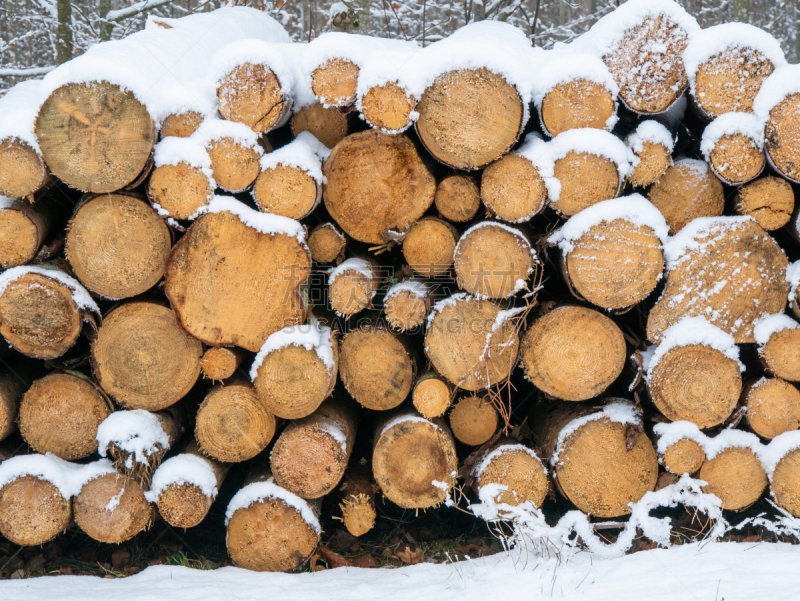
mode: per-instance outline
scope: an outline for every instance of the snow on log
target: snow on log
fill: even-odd
[[[726,113],[716,119],[704,129],[701,144],[701,150],[705,159],[716,175],[727,185],[742,185],[754,179],[764,170],[766,162],[763,149],[763,140],[764,124],[757,116],[746,113]]]
[[[776,503],[795,517],[800,517],[800,479],[797,474],[800,469],[800,433],[793,431],[779,435],[771,441],[761,454],[762,462],[765,466],[770,483],[770,492]]]
[[[754,328],[754,335],[758,348],[759,356],[768,374],[791,382],[800,382],[800,324],[787,315],[779,313],[764,317],[756,322]]]
[[[424,217],[411,226],[403,239],[402,249],[404,257],[413,271],[425,277],[432,277],[442,276],[448,272],[453,264],[454,252],[458,238],[458,231],[448,222],[436,217]]]
[[[383,306],[387,321],[392,328],[400,331],[415,330],[423,326],[430,311],[431,305],[431,287],[422,282],[414,280],[408,280],[391,286],[384,297]]]
[[[513,507],[529,502],[535,507],[540,507],[546,498],[549,488],[548,470],[534,451],[509,436],[500,439],[484,453],[479,463],[474,467],[472,475],[475,480],[473,487],[479,496],[482,488],[492,485],[499,485],[505,488],[493,499],[498,504],[506,504]]]
[[[798,124],[798,115],[800,115],[800,65],[789,65],[777,69],[763,83],[753,103],[753,111],[759,119],[766,123],[764,134],[764,147],[769,163],[780,175],[796,183],[800,181],[800,143],[800,128]]]
[[[648,192],[648,200],[659,209],[664,216],[670,229],[670,235],[674,236],[692,220],[703,217],[716,217],[722,215],[724,207],[724,194],[722,185],[716,176],[704,161],[684,158],[675,162],[654,184]]]
[[[655,120],[644,120],[625,139],[626,144],[634,154],[636,159],[631,173],[628,177],[628,183],[635,187],[647,187],[659,180],[672,164],[672,154],[675,142],[670,131],[662,124]]]

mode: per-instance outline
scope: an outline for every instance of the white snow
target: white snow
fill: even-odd
[[[345,14],[349,12],[347,5],[343,2],[334,2],[331,6],[328,12],[329,17],[334,17],[340,14]]]
[[[636,130],[627,137],[626,144],[633,152],[638,154],[644,150],[644,142],[663,145],[671,155],[674,148],[675,141],[670,132],[664,125],[655,120],[644,120],[637,126]],[[637,157],[636,165],[639,162]]]
[[[320,185],[326,182],[322,172],[322,164],[331,152],[309,132],[301,132],[292,142],[270,153],[263,155],[260,161],[261,171],[273,169],[279,165],[296,168],[304,171]]]
[[[154,166],[157,168],[164,165],[177,165],[182,163],[199,170],[207,177],[211,191],[208,201],[213,198],[213,191],[217,186],[213,176],[211,160],[204,144],[200,143],[199,139],[193,136],[183,138],[168,136],[155,145],[154,152]]]
[[[521,307],[513,308],[499,311],[493,323],[491,331],[486,336],[486,341],[478,360],[480,364],[491,352],[491,344],[494,334],[499,330],[501,326],[515,316],[525,311],[527,309],[526,305]],[[517,284],[512,294],[514,294],[522,288],[525,284],[524,280],[517,280]],[[508,343],[505,343],[500,346],[507,346]]]
[[[430,328],[435,317],[447,307],[454,306],[457,302],[464,301],[477,300],[476,298],[464,292],[458,292],[446,298],[436,302],[427,318],[427,328]]]
[[[547,469],[544,464],[532,449],[522,444],[502,444],[484,456],[479,464],[473,470],[475,477],[479,478],[485,469],[497,458],[505,454],[512,454],[521,452],[526,453],[532,457],[536,461],[542,464],[545,474],[547,474]]]
[[[800,65],[794,64],[778,68],[763,82],[753,103],[753,112],[766,123],[772,109],[790,95],[800,93]]]
[[[226,212],[236,216],[243,224],[256,230],[263,234],[274,235],[284,235],[296,238],[300,244],[305,244],[306,234],[305,227],[300,223],[290,218],[257,211],[251,208],[232,197],[216,195],[209,204],[199,209],[195,215],[199,216],[204,214]]]
[[[259,134],[255,133],[252,129],[242,123],[215,118],[206,118],[197,129],[190,137],[195,143],[206,148],[214,141],[225,139],[231,139],[236,143],[247,148],[254,150],[259,156],[263,155],[263,149],[259,143]]]
[[[0,210],[4,210],[12,208],[17,199],[6,197],[0,195]]]
[[[249,373],[252,382],[256,379],[258,370],[266,356],[275,351],[290,345],[301,346],[309,351],[314,351],[323,362],[329,373],[335,369],[336,365],[334,360],[331,339],[331,328],[320,324],[315,318],[310,318],[307,324],[287,327],[270,335],[264,343],[255,358]]]
[[[231,500],[227,508],[225,522],[226,526],[237,510],[246,508],[265,499],[278,499],[297,510],[303,520],[319,534],[321,530],[319,522],[313,511],[307,502],[294,494],[277,485],[271,477],[268,481],[251,483],[238,491]]]
[[[179,485],[188,484],[199,488],[205,496],[214,499],[217,495],[217,481],[211,464],[203,458],[193,454],[183,453],[168,459],[158,467],[153,477],[150,490],[145,493],[145,498],[152,503],[157,503],[160,493],[171,485]]]
[[[800,448],[800,430],[793,430],[782,433],[771,440],[769,444],[763,446],[759,457],[771,483],[775,469],[783,457],[793,450]]]
[[[348,271],[354,271],[362,275],[370,281],[374,276],[372,267],[370,263],[362,259],[352,258],[343,262],[332,270],[331,271],[328,278],[328,285],[330,286],[336,279],[338,277]],[[375,294],[373,290],[372,294],[373,298]]]
[[[130,454],[129,469],[134,461],[140,463],[146,463],[150,455],[159,452],[159,445],[162,450],[168,450],[170,445],[168,434],[163,430],[161,422],[155,414],[144,410],[136,409],[134,410],[122,410],[111,413],[100,425],[97,430],[98,452],[104,457],[109,445],[113,443],[121,450]]]
[[[656,423],[653,427],[653,431],[658,437],[656,449],[660,462],[663,462],[663,456],[669,447],[681,440],[686,439],[691,440],[698,443],[701,447],[704,446],[708,438],[699,428],[696,424],[686,421],[677,421],[668,423]]]
[[[765,122],[754,114],[746,113],[730,112],[722,115],[713,120],[704,130],[700,148],[707,162],[710,162],[710,155],[720,138],[726,135],[740,134],[750,139],[760,151],[763,150]]]
[[[341,427],[337,424],[332,422],[323,422],[316,425],[319,428],[331,437],[334,441],[338,443],[343,453],[347,454],[347,439],[345,434]]]
[[[759,52],[772,62],[776,69],[785,66],[787,62],[780,44],[773,36],[763,29],[744,23],[731,22],[710,27],[702,30],[702,34],[692,37],[683,54],[684,67],[689,78],[691,95],[696,95],[696,74],[699,67],[709,59],[729,49],[755,50]]]
[[[407,280],[392,286],[385,295],[384,302],[401,292],[406,291],[417,297],[417,298],[424,299],[428,297],[430,293],[429,288],[422,282],[415,280]]]
[[[42,99],[40,89],[41,80],[29,80],[17,84],[5,93],[0,99],[0,141],[17,138],[30,146],[39,154],[41,152],[34,131],[34,124]]]
[[[145,29],[118,40],[95,45],[83,54],[51,71],[41,82],[43,99],[60,86],[70,83],[89,83],[102,80],[119,86],[132,92],[137,99],[144,104],[157,126],[169,114],[193,110],[209,117],[216,112],[215,86],[207,77],[207,70],[215,53],[234,41],[251,38],[276,42],[289,42],[289,36],[278,23],[263,11],[229,4],[219,9],[205,13],[197,13],[178,19],[167,19],[149,16]],[[169,28],[162,27],[159,23],[167,24]]]
[[[515,228],[498,221],[483,221],[469,228],[462,234],[457,243],[453,254],[454,258],[458,256],[461,243],[474,232],[488,227],[501,229],[513,235],[528,251],[532,258],[532,262],[525,273],[525,277],[517,280],[514,288],[507,294],[505,298],[513,296],[523,289],[528,276],[534,271],[535,265],[538,261],[537,253],[525,235],[519,230]],[[474,294],[475,298],[484,299],[490,298],[479,294]]]
[[[76,280],[65,273],[55,269],[32,266],[17,266],[0,273],[0,297],[3,294],[7,286],[21,277],[29,273],[34,273],[56,281],[72,290],[71,298],[78,308],[94,312],[99,315],[100,311],[98,307],[85,288]]]
[[[688,257],[690,252],[703,250],[708,244],[708,240],[713,241],[714,237],[727,230],[733,230],[742,226],[746,222],[754,219],[749,216],[725,216],[723,217],[705,217],[694,219],[664,245],[665,256],[668,270],[672,270],[679,265]],[[693,161],[704,165],[702,161]],[[699,240],[705,239],[706,243]]]
[[[703,345],[715,349],[737,363],[741,371],[745,372],[745,367],[739,359],[739,350],[735,343],[733,336],[723,331],[710,323],[704,317],[685,317],[675,324],[671,326],[663,333],[662,342],[656,347],[654,352],[646,360],[643,366],[645,373],[645,379],[648,380],[651,373],[664,355],[674,348],[692,345]]]
[[[786,273],[786,279],[790,286],[790,292],[789,299],[791,306],[796,301],[797,293],[800,286],[800,260],[788,265]]]
[[[425,423],[438,430],[441,430],[437,424],[419,415],[416,415],[412,413],[403,413],[389,420],[382,428],[376,437],[376,441],[378,439],[391,428],[401,423]]]
[[[19,455],[10,458],[0,463],[0,488],[20,477],[27,476],[33,476],[49,482],[54,485],[65,500],[77,496],[85,483],[93,479],[115,471],[112,465],[106,458],[87,464],[80,464],[67,462],[50,453],[45,454]]]
[[[642,421],[640,411],[632,403],[614,402],[605,406],[601,409],[595,412],[585,416],[577,418],[568,423],[559,433],[553,454],[550,461],[551,466],[556,467],[559,463],[559,456],[568,437],[584,425],[590,422],[606,418],[613,422],[627,425],[642,426]]]
[[[754,323],[754,336],[757,344],[761,347],[767,344],[772,335],[782,330],[799,328],[800,326],[796,321],[787,315],[781,313],[777,314],[763,316]]]
[[[593,227],[602,223],[609,223],[620,218],[637,226],[650,228],[663,244],[669,239],[669,229],[661,212],[645,198],[639,194],[633,194],[627,196],[603,201],[587,208],[569,218],[563,226],[557,230],[548,238],[548,242],[558,245],[565,256],[574,249],[574,242],[586,233]]]

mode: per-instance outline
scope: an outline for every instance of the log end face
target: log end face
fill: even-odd
[[[615,98],[605,86],[589,80],[581,78],[558,84],[546,94],[542,102],[540,115],[543,127],[550,136],[554,137],[568,130],[586,128],[609,130],[608,123],[616,115],[617,109]]]
[[[546,470],[540,461],[536,459],[529,453],[522,450],[510,448],[493,458],[478,476],[477,490],[490,484],[499,484],[507,486],[506,490],[497,495],[494,500],[495,503],[516,506],[529,501],[537,508],[541,506],[549,492],[549,482]]]
[[[702,466],[706,459],[705,453],[700,444],[690,439],[681,439],[667,448],[663,456],[663,463],[665,468],[674,475],[691,474],[696,473]]]
[[[474,178],[466,175],[452,175],[445,178],[438,184],[434,199],[436,207],[442,217],[452,222],[462,223],[470,221],[477,213],[480,207],[481,193]]]
[[[41,545],[51,540],[66,530],[72,517],[72,507],[70,501],[65,499],[53,484],[34,476],[22,476],[4,486],[0,491],[0,533],[14,543],[23,546]]]
[[[772,475],[771,484],[772,495],[778,505],[796,517],[800,517],[800,449],[794,449],[788,453],[778,462]]]
[[[307,216],[316,206],[319,196],[318,186],[316,181],[305,171],[297,167],[290,167],[280,164],[275,167],[261,172],[256,178],[253,189],[253,196],[259,208],[265,212],[298,220]]]
[[[148,527],[152,521],[153,509],[144,496],[144,492],[137,482],[117,473],[111,473],[94,479],[85,484],[74,502],[75,522],[86,534],[98,541],[116,544],[129,540]]]
[[[716,143],[709,156],[710,163],[715,173],[723,180],[732,185],[739,185],[749,182],[761,174],[766,164],[766,159],[763,151],[751,138],[740,133],[724,134]]]
[[[320,102],[302,107],[291,119],[291,130],[294,137],[304,131],[308,131],[328,148],[332,148],[346,137],[348,132],[348,123],[346,115],[338,108],[326,107]]]
[[[455,438],[465,444],[472,446],[479,446],[489,441],[497,429],[499,420],[497,412],[487,397],[483,398],[476,396],[467,396],[459,400],[452,409],[449,415],[450,428]]]
[[[763,438],[772,439],[785,432],[796,430],[800,427],[800,392],[794,385],[777,378],[769,378],[760,381],[748,389],[745,401],[747,408],[747,420],[754,432]]]
[[[335,58],[318,67],[312,73],[311,89],[323,105],[337,107],[351,106],[355,101],[359,71],[359,67],[347,59]]]
[[[346,238],[331,224],[325,224],[312,230],[307,243],[313,260],[319,263],[331,263],[337,261],[340,257],[343,258],[346,245]]]
[[[414,406],[423,417],[430,419],[442,416],[450,406],[451,400],[451,393],[450,388],[443,380],[438,377],[433,377],[420,381],[415,387],[412,396],[412,401]]]
[[[800,328],[782,330],[773,334],[762,349],[761,354],[769,369],[776,377],[791,382],[800,382]]]
[[[671,154],[668,148],[661,144],[647,141],[642,141],[643,150],[637,154],[639,161],[628,178],[628,183],[635,187],[646,187],[651,185],[658,181],[666,172],[668,168],[672,166],[672,159]]]
[[[527,158],[513,154],[509,154],[502,157],[484,170],[481,177],[480,196],[489,210],[502,220],[514,223],[525,221],[542,211],[547,204],[547,190],[545,183],[538,170]],[[475,213],[480,206],[476,202]]]
[[[704,463],[699,473],[699,479],[708,483],[703,489],[704,492],[716,495],[722,502],[722,508],[736,511],[748,507],[757,501],[767,486],[767,476],[760,462],[750,448],[733,447],[725,450]]]
[[[161,138],[171,137],[188,138],[197,130],[204,120],[203,114],[193,111],[171,114],[164,119],[161,124],[160,133]]]
[[[453,263],[453,255],[457,241],[457,235],[454,229],[447,223],[435,218],[424,218],[413,225],[404,238],[402,248],[404,257],[413,271],[427,277],[435,277],[447,273]]]
[[[158,511],[167,523],[176,528],[191,528],[201,523],[206,516],[213,500],[207,496],[195,485],[185,483],[180,485],[172,484],[160,492],[157,503]]]
[[[33,260],[40,247],[43,233],[38,226],[24,211],[9,208],[0,210],[0,268],[5,269],[26,264]],[[2,165],[0,165],[0,172],[2,172]]]
[[[398,133],[409,127],[412,123],[411,114],[416,107],[412,97],[401,87],[395,83],[390,82],[383,85],[370,88],[361,100],[363,117],[371,126],[385,133]]]
[[[0,196],[11,198],[26,198],[38,191],[47,181],[49,172],[42,158],[31,146],[26,143],[14,138],[0,141]]]
[[[175,219],[185,220],[192,216],[202,207],[207,205],[213,197],[214,191],[208,177],[199,169],[182,162],[175,165],[167,164],[159,166],[154,169],[148,182],[147,192],[150,202],[157,205]]]
[[[344,525],[350,534],[357,537],[367,533],[373,528],[377,517],[376,511],[374,505],[369,496],[363,494],[347,496],[340,505]]]
[[[754,101],[763,82],[774,70],[774,64],[756,49],[738,46],[740,47],[729,47],[709,58],[698,67],[695,77],[695,98],[702,111],[709,117],[713,119],[730,112],[738,112],[751,113]]]
[[[759,179],[739,188],[736,201],[736,210],[739,214],[752,216],[765,231],[773,231],[782,227],[789,222],[795,207],[794,193],[790,184],[782,178],[769,176]]]
[[[567,216],[575,215],[584,209],[604,200],[617,198],[621,184],[620,177],[615,163],[608,158],[589,153],[570,151],[565,157],[555,161],[554,175],[561,182],[562,186],[559,199],[552,202],[552,206],[561,214]]]

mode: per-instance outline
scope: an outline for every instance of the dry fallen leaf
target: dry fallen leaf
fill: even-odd
[[[330,568],[335,568],[347,566],[352,566],[353,564],[337,553],[324,546],[318,548],[318,553],[322,559],[326,561]]]
[[[746,543],[750,543],[757,542],[761,541],[761,537],[758,535],[752,535],[747,537],[746,537],[740,542]]]
[[[404,548],[396,553],[396,557],[404,563],[409,565],[413,565],[424,562],[425,558],[423,552],[418,548],[412,550],[410,546],[405,545]]]
[[[115,568],[121,567],[127,564],[130,560],[131,555],[130,551],[126,548],[122,548],[112,553],[111,559],[111,563]]]

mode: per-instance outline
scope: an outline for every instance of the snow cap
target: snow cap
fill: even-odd
[[[310,506],[307,502],[296,495],[279,486],[274,482],[274,478],[270,478],[266,481],[249,484],[238,491],[231,500],[226,511],[225,525],[227,525],[237,510],[246,508],[265,499],[277,499],[294,508],[306,523],[314,529],[317,534],[321,534],[321,528],[318,520]]]
[[[782,313],[777,314],[767,315],[755,321],[754,326],[754,336],[757,344],[761,347],[767,344],[772,335],[783,330],[800,328],[800,324],[789,316]]]
[[[14,139],[18,139],[32,147],[36,154],[41,153],[34,131],[35,120],[40,106],[44,99],[40,90],[41,80],[28,80],[16,84],[0,98],[0,141]]]
[[[100,310],[85,288],[76,280],[62,271],[56,269],[33,266],[19,266],[8,269],[0,274],[0,295],[1,297],[8,285],[25,275],[29,273],[35,273],[56,281],[70,289],[72,292],[71,297],[79,309],[90,311],[100,316]]]
[[[43,455],[39,454],[14,456],[0,463],[0,489],[18,478],[25,476],[33,476],[53,484],[59,491],[62,497],[66,500],[78,495],[83,485],[89,481],[106,474],[116,472],[110,462],[106,459],[83,465],[65,461],[50,453]]]
[[[146,499],[152,503],[157,503],[160,493],[171,485],[179,486],[185,484],[193,485],[200,489],[205,496],[214,499],[218,494],[216,477],[209,461],[197,455],[183,453],[170,458],[160,465],[153,476],[150,490],[144,493]]]
[[[130,469],[133,465],[133,461],[143,464],[147,462],[150,455],[169,448],[169,437],[163,429],[161,422],[155,414],[144,410],[137,409],[116,411],[110,414],[100,425],[97,431],[98,453],[105,457],[109,446],[113,443],[121,450],[130,454],[126,466]]]
[[[748,138],[757,146],[759,150],[763,150],[765,122],[756,115],[748,113],[730,112],[716,118],[704,130],[700,148],[706,161],[710,163],[710,155],[720,138],[725,135],[740,134]]]
[[[276,235],[285,235],[296,238],[300,244],[305,244],[306,232],[305,227],[297,221],[287,217],[256,211],[232,197],[217,195],[209,204],[199,209],[195,215],[199,216],[204,214],[226,212],[236,216],[243,224],[256,230],[263,234]]]
[[[267,355],[287,346],[301,346],[309,351],[314,351],[323,362],[329,373],[337,367],[334,359],[331,338],[331,328],[320,324],[315,318],[310,318],[308,324],[287,327],[270,335],[264,343],[255,358],[249,373],[251,381],[255,381],[259,369]]]

